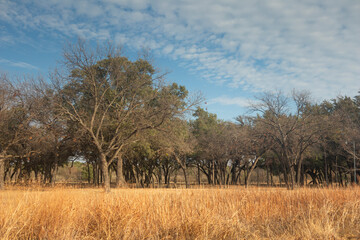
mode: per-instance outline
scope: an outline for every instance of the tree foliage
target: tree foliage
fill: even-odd
[[[80,41],[64,50],[63,68],[51,74],[51,82],[45,79],[28,79],[24,81],[14,81],[4,74],[0,75],[0,188],[4,188],[5,180],[9,182],[27,182],[33,180],[47,184],[55,184],[58,167],[72,164],[77,160],[83,164],[87,182],[98,185],[103,184],[106,191],[110,191],[111,172],[116,172],[116,187],[134,183],[137,187],[145,187],[164,184],[169,187],[171,181],[175,186],[178,171],[182,172],[186,188],[190,186],[190,175],[195,176],[198,184],[202,183],[201,176],[205,176],[207,184],[219,185],[240,184],[248,185],[255,170],[260,168],[267,172],[267,183],[271,185],[274,174],[291,189],[309,183],[326,185],[334,183],[341,185],[356,181],[359,176],[360,124],[360,96],[351,97],[340,97],[317,104],[311,101],[309,93],[294,91],[289,97],[281,92],[264,92],[251,107],[252,115],[238,116],[235,123],[225,121],[199,107],[193,113],[193,117],[189,121],[183,116],[201,102],[201,97],[191,98],[186,88],[175,83],[166,84],[165,79],[145,57],[131,60],[122,55],[120,51],[112,46],[93,48]]]

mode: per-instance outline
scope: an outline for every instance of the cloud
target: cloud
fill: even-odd
[[[209,100],[208,104],[210,105],[214,104],[229,105],[235,105],[240,107],[247,108],[251,105],[253,101],[247,98],[238,97],[234,97],[222,96],[220,97],[214,98]]]
[[[329,98],[342,94],[355,95],[360,88],[359,80],[360,72],[360,46],[358,42],[360,38],[360,2],[351,0],[305,1],[291,1],[285,0],[263,1],[256,0],[234,1],[201,0],[197,1],[181,0],[173,2],[158,0],[117,1],[113,0],[100,1],[92,0],[67,1],[42,0],[21,4],[5,0],[0,2],[0,21],[46,33],[60,33],[67,37],[76,35],[95,40],[102,40],[109,38],[135,49],[146,47],[154,49],[156,53],[178,60],[192,72],[206,79],[212,83],[222,84],[230,88],[240,88],[246,91],[255,92],[267,90],[281,89],[288,93],[294,88],[311,90],[316,97]]]
[[[1,35],[0,38],[0,43],[4,43],[7,44],[13,42],[14,42],[14,40],[12,36],[10,35]]]
[[[163,48],[163,53],[167,55],[168,54],[170,54],[173,50],[174,49],[173,45],[169,44]]]
[[[7,59],[0,58],[0,63],[3,63],[10,66],[14,67],[27,69],[32,70],[39,70],[39,68],[35,66],[25,62],[17,61],[11,61]]]

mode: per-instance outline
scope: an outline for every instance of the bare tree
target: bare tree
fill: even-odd
[[[271,137],[275,144],[271,148],[276,154],[281,162],[283,163],[287,186],[292,189],[296,183],[299,183],[301,167],[303,158],[304,151],[318,140],[319,136],[319,121],[314,115],[308,92],[299,92],[293,91],[292,95],[292,99],[285,97],[281,92],[271,93],[266,93],[258,98],[258,103],[252,106],[252,110],[262,113],[262,117],[258,118],[259,124],[263,124],[264,133]],[[295,172],[297,172],[298,177],[296,178]]]
[[[28,90],[28,86],[24,83],[18,82],[16,86],[15,82],[10,81],[6,74],[0,74],[0,127],[1,132],[0,139],[0,189],[4,188],[4,183],[5,161],[11,158],[23,157],[31,152],[22,153],[17,152],[18,148],[23,148],[23,144],[24,140],[28,139],[31,131],[29,130],[31,121],[30,106],[27,101],[26,96],[26,90]]]
[[[245,186],[248,187],[253,170],[257,167],[259,160],[263,158],[268,151],[270,151],[274,144],[274,143],[266,128],[262,122],[262,118],[259,116],[253,117],[249,117],[239,116],[237,119],[241,126],[240,131],[243,138],[240,140],[238,148],[241,148],[241,153],[243,157],[244,164],[244,168],[247,172],[245,176]]]

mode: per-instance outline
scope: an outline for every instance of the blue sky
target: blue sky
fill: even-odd
[[[185,0],[172,1],[158,0],[105,0],[101,1],[89,0],[56,0],[18,1],[0,0],[0,70],[13,74],[47,74],[61,58],[62,48],[67,41],[75,42],[78,37],[94,42],[110,40],[123,46],[126,55],[133,58],[141,48],[150,48],[157,66],[164,71],[169,71],[168,80],[183,84],[192,92],[201,91],[206,99],[206,108],[223,119],[228,120],[246,112],[246,107],[254,97],[263,91],[281,90],[288,94],[293,89],[310,90],[315,101],[333,98],[339,95],[355,96],[360,89],[360,0],[310,0],[302,1],[280,0],[263,1],[251,0],[199,0],[195,1]]]

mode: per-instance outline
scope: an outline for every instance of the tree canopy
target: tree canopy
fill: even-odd
[[[288,96],[280,92],[266,92],[259,95],[257,100],[250,108],[252,114],[237,117],[235,122],[224,121],[198,106],[202,99],[198,96],[192,97],[184,86],[173,83],[166,83],[166,74],[161,74],[144,56],[133,61],[122,55],[120,51],[112,46],[91,48],[84,41],[65,48],[62,67],[51,74],[51,79],[28,79],[24,81],[14,81],[4,74],[0,75],[0,188],[4,188],[5,181],[10,182],[35,180],[55,184],[57,169],[78,159],[87,166],[87,179],[95,184],[103,184],[105,191],[110,191],[111,181],[111,172],[116,172],[116,187],[131,183],[144,187],[155,183],[169,185],[173,174],[175,184],[178,170],[183,174],[186,188],[191,185],[190,176],[196,176],[196,183],[201,184],[201,176],[205,177],[207,184],[222,185],[243,183],[247,186],[255,169],[264,169],[267,173],[267,183],[272,185],[272,178],[275,174],[281,183],[282,179],[289,189],[309,183],[327,185],[333,183],[344,185],[356,182],[360,175],[359,166],[360,134],[360,95],[353,98],[344,96],[318,103],[313,102],[309,93],[296,91]]]

